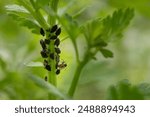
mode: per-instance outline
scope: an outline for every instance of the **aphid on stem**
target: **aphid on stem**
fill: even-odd
[[[40,34],[43,36],[45,36],[45,33],[43,28],[40,28]]]
[[[44,40],[42,39],[41,38],[40,43],[42,48],[45,49],[46,49],[46,45]]]
[[[57,30],[58,26],[56,25],[55,25],[51,28],[50,33],[53,33]]]
[[[60,42],[59,38],[57,38],[54,43],[54,45],[58,47],[60,43]]]
[[[56,32],[54,33],[58,36],[59,36],[61,32],[61,28],[58,28]]]
[[[44,58],[47,58],[48,56],[46,50],[43,49],[41,52],[41,56]]]

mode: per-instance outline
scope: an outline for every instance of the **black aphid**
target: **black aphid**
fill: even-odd
[[[46,49],[46,45],[44,41],[44,40],[41,39],[40,42],[42,48],[45,49]]]
[[[48,81],[48,79],[46,75],[44,79],[46,81]]]
[[[52,27],[50,32],[52,33],[56,31],[58,27],[59,26],[55,25]]]
[[[54,43],[54,45],[56,45],[58,47],[60,43],[60,40],[57,38]]]
[[[43,63],[45,67],[47,64],[48,66],[48,61],[46,60],[45,59]]]
[[[50,58],[54,60],[54,53],[50,53]]]
[[[49,71],[51,71],[51,69],[50,65],[46,65],[45,68]]]
[[[57,36],[53,35],[55,36],[51,36],[50,39],[53,40],[57,39]]]
[[[41,52],[41,56],[44,58],[47,58],[48,56],[46,50],[42,50]]]
[[[60,70],[58,68],[56,71],[57,76],[60,72]]]
[[[57,69],[58,68],[58,64],[57,62],[55,68]]]
[[[45,36],[45,32],[44,32],[43,28],[40,28],[40,34],[43,36]]]
[[[44,40],[46,44],[50,44],[50,39],[46,39]]]
[[[60,52],[62,51],[58,48],[55,48],[55,52],[58,54],[62,53]]]
[[[55,33],[57,36],[60,35],[61,31],[61,27],[60,29],[59,27]]]

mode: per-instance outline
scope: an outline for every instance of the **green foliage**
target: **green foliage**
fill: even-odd
[[[6,7],[6,8],[8,12],[9,15],[13,17],[13,19],[20,23],[22,26],[26,26],[28,28],[34,33],[39,34],[39,31],[40,27],[34,20],[34,19],[27,10],[23,7],[21,7],[17,5],[9,5],[7,6]]]
[[[119,10],[114,12],[112,16],[108,16],[104,19],[103,20],[102,38],[104,38],[104,40],[111,41],[111,39],[119,38],[122,37],[122,32],[128,25],[131,19],[133,18],[134,14],[134,10],[129,8],[125,9],[119,9]]]
[[[81,23],[78,17],[86,10],[85,6],[79,10],[74,14],[70,14],[69,11],[74,4],[75,0],[70,1],[65,4],[66,8],[59,8],[58,5],[59,0],[16,0],[16,5],[6,5],[6,9],[8,14],[14,18],[19,24],[26,27],[34,33],[40,35],[39,31],[41,27],[45,30],[49,29],[57,22],[58,26],[62,26],[62,36],[66,37],[71,40],[75,52],[76,62],[76,70],[73,77],[71,73],[71,77],[72,82],[67,84],[71,84],[69,90],[65,89],[67,96],[62,93],[58,89],[56,85],[58,83],[51,83],[56,81],[56,79],[54,70],[48,73],[50,78],[55,78],[51,80],[53,81],[45,82],[41,77],[45,76],[45,72],[43,72],[40,68],[43,64],[39,62],[28,62],[25,66],[34,68],[37,74],[41,76],[36,77],[33,72],[29,72],[30,70],[24,71],[31,75],[27,76],[39,87],[44,91],[49,94],[55,96],[53,99],[68,99],[68,96],[72,98],[75,92],[81,73],[84,68],[97,54],[99,52],[106,58],[111,58],[114,56],[112,51],[107,48],[112,41],[112,40],[116,40],[116,41],[122,37],[124,29],[128,26],[130,22],[133,17],[134,13],[133,9],[129,8],[115,10],[112,15],[107,15],[106,17],[98,16],[90,19],[92,20],[87,20],[84,18],[85,22]],[[114,86],[111,90],[112,98],[117,99],[129,98],[125,95],[117,93],[123,92],[125,88],[128,88],[128,85],[120,85],[124,87],[120,87],[118,91]],[[131,96],[133,98],[138,95],[140,100],[142,98],[135,86],[128,91],[129,93],[136,92],[135,95]],[[78,40],[82,42],[83,41],[82,45],[85,47],[83,52],[79,45]],[[48,48],[54,51],[51,43]],[[40,43],[35,42],[33,46],[37,46]],[[46,39],[48,36],[48,32],[46,32]],[[60,11],[63,9],[62,13],[56,11]],[[3,67],[5,65],[2,60]],[[65,81],[65,78],[60,79]],[[22,95],[29,94],[25,93]],[[51,97],[47,99],[52,99]],[[25,45],[28,46],[28,43]],[[27,68],[23,68],[23,70],[25,69]],[[12,97],[15,99],[16,97]],[[55,66],[55,64],[52,65]]]
[[[125,28],[126,28],[133,17],[134,13],[133,9],[132,9],[126,8],[128,9],[120,9],[114,12],[112,16],[107,16],[106,18],[102,19],[98,18],[93,20],[86,23],[81,28],[87,42],[89,48],[95,48],[96,51],[90,55],[95,55],[95,53],[99,50],[105,58],[112,57],[113,57],[113,54],[110,50],[102,48],[105,47],[106,47],[110,41],[120,39],[122,37],[122,33]]]
[[[108,99],[115,100],[141,100],[145,99],[145,95],[142,93],[146,91],[141,91],[138,86],[132,86],[129,82],[128,80],[124,80],[120,81],[116,86],[112,86],[109,88],[109,92],[108,96],[109,95]]]
[[[52,94],[61,99],[68,99],[68,97],[63,94],[55,87],[51,84],[43,80],[41,80],[43,79],[36,76],[30,75],[29,76],[31,79],[32,80],[39,86],[42,88],[44,89],[42,90],[48,91],[48,93]]]
[[[113,57],[113,53],[109,50],[105,49],[100,49],[101,52],[105,58],[112,57]]]

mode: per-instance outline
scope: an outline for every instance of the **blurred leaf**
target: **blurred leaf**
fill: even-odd
[[[43,67],[43,63],[41,62],[31,62],[23,64],[28,67]]]
[[[45,90],[49,92],[48,93],[52,94],[62,99],[68,99],[68,97],[59,91],[56,87],[49,83],[43,80],[42,79],[42,78],[32,75],[30,75],[28,76],[32,79],[30,80],[34,80],[32,81],[34,82],[39,86]]]
[[[65,7],[59,9],[59,12],[58,10],[59,16],[60,16],[64,15],[74,4],[76,1],[77,0],[72,0],[68,1],[67,5],[65,5]]]
[[[108,99],[115,100],[115,99],[120,100],[143,100],[144,98],[144,96],[137,86],[132,86],[129,82],[129,81],[125,79],[125,80],[120,81],[117,85],[118,86],[112,86],[109,88],[109,92],[108,96],[109,95]]]
[[[77,22],[73,19],[73,17],[68,14],[65,14],[64,16],[60,18],[60,21],[65,29],[72,40],[74,42],[77,37],[79,36],[80,32],[79,26]]]
[[[150,99],[150,84],[146,83],[143,83],[138,86],[139,88],[139,89],[145,97],[146,99]]]
[[[102,47],[106,47],[108,44],[106,42],[102,41],[97,41],[99,42],[95,43],[95,45],[92,46]]]
[[[21,7],[17,5],[7,5],[6,8],[7,10],[9,15],[11,16],[23,26],[25,26],[32,30],[33,33],[38,34],[39,34],[39,30],[40,28],[38,24],[36,24],[38,23],[34,21],[34,19],[24,7]]]
[[[119,96],[118,98],[118,93],[116,89],[116,87],[112,86],[110,88],[110,94],[112,99],[114,100],[118,100]]]
[[[14,4],[12,5],[6,5],[5,7],[7,11],[15,11],[19,13],[20,12],[25,13],[29,13],[23,6],[19,6],[19,5]]]
[[[112,58],[113,57],[113,53],[109,50],[101,48],[100,51],[105,58]]]

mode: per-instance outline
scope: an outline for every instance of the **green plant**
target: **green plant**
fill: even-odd
[[[113,85],[109,87],[108,94],[108,99],[115,100],[139,100],[148,99],[150,93],[149,91],[150,85],[147,83],[142,83],[137,85],[133,85],[128,81],[130,80],[124,79],[117,83],[117,85]]]
[[[127,27],[133,17],[134,13],[133,9],[129,8],[123,9],[119,9],[113,12],[113,15],[109,15],[103,18],[92,18],[92,20],[85,21],[82,25],[76,20],[76,16],[80,15],[85,10],[82,10],[75,14],[71,15],[67,13],[67,9],[69,9],[71,4],[68,5],[63,12],[59,13],[57,12],[59,8],[58,6],[59,0],[16,0],[15,5],[6,5],[7,13],[17,20],[20,24],[29,28],[34,33],[40,35],[40,32],[44,36],[45,40],[40,40],[40,45],[41,43],[42,49],[41,54],[43,58],[47,58],[44,61],[44,66],[48,71],[48,75],[44,78],[49,82],[46,82],[40,78],[30,74],[29,77],[36,83],[42,87],[48,90],[49,95],[47,99],[64,99],[73,98],[81,73],[84,67],[92,60],[96,59],[95,55],[99,52],[106,58],[110,58],[113,57],[113,53],[106,47],[113,41],[121,38],[123,30]],[[55,71],[58,69],[56,67],[58,63],[56,57],[59,57],[58,53],[55,50],[55,45],[56,39],[59,34],[56,34],[56,31],[52,31],[55,26],[60,25],[63,30],[67,35],[63,39],[70,39],[73,45],[75,51],[76,57],[76,62],[77,66],[74,74],[69,90],[65,97],[57,88],[57,79],[56,74],[60,73]],[[77,42],[78,37],[86,41],[84,44],[85,48],[84,53],[81,52]],[[42,63],[36,63],[32,62],[26,66],[39,66],[43,67]],[[70,1],[73,2],[74,0]]]

